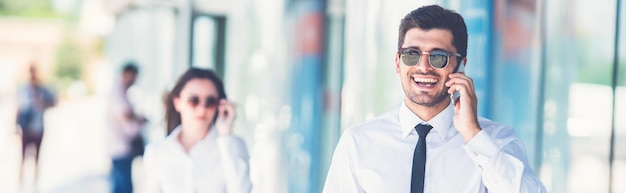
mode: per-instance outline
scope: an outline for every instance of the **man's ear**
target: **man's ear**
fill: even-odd
[[[458,64],[455,68],[455,72],[459,70],[460,69],[460,65],[463,65],[464,70],[467,66],[466,67],[467,59],[466,57],[465,57],[461,59]]]
[[[398,74],[399,76],[400,72],[400,65],[401,61],[400,60],[399,55],[397,52],[395,55],[395,62],[396,74]]]

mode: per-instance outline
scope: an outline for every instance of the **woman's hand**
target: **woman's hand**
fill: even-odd
[[[225,99],[221,99],[217,111],[218,115],[215,123],[215,127],[219,136],[230,136],[232,133],[233,124],[236,117],[235,108],[235,104]]]

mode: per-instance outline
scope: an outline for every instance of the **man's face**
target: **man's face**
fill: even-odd
[[[39,78],[38,77],[36,68],[32,67],[30,67],[29,70],[29,79],[31,84],[33,85],[37,85],[39,81]]]
[[[122,77],[124,86],[127,88],[133,85],[136,79],[137,75],[137,73],[132,71],[125,71],[127,72],[123,72]]]
[[[449,56],[448,64],[443,68],[440,69],[432,67],[426,54],[421,55],[421,59],[415,66],[405,65],[397,52],[395,60],[396,66],[396,73],[401,77],[401,81],[406,97],[413,103],[423,106],[431,107],[442,102],[447,102],[449,98],[448,89],[445,85],[445,81],[449,80],[448,75],[452,73],[457,66],[458,62],[458,58],[453,55]],[[423,52],[429,52],[437,50],[453,53],[458,52],[452,44],[453,35],[449,30],[437,29],[423,30],[419,28],[412,28],[406,32],[405,38],[401,48],[413,48]]]

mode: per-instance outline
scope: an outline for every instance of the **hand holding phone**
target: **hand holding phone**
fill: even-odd
[[[465,63],[463,61],[457,68],[454,73],[449,75],[450,79],[446,84],[449,88],[448,93],[450,93],[451,101],[454,106],[454,114],[453,123],[458,132],[462,135],[465,142],[469,142],[481,129],[478,123],[477,108],[477,99],[474,87],[473,80],[461,72],[464,72]],[[461,100],[461,93],[463,93],[463,96]]]
[[[215,127],[218,133],[218,135],[223,136],[227,136],[231,135],[235,117],[236,117],[235,109],[235,105],[226,99],[221,99],[217,110],[217,117],[215,123]]]

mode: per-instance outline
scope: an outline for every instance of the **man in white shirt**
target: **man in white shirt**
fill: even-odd
[[[109,127],[109,138],[108,149],[112,159],[112,168],[111,172],[112,188],[112,193],[132,193],[133,189],[132,180],[132,162],[135,157],[143,155],[143,141],[140,134],[141,130],[147,121],[145,117],[139,115],[135,112],[127,95],[127,91],[134,84],[138,74],[138,67],[132,62],[128,62],[122,69],[120,80],[112,91],[109,101],[107,112]]]
[[[544,187],[529,166],[523,144],[515,135],[513,130],[509,127],[477,116],[477,99],[472,79],[461,72],[466,62],[467,44],[467,30],[464,20],[459,14],[436,5],[420,7],[407,15],[401,21],[399,32],[398,51],[395,58],[396,73],[399,75],[405,95],[400,107],[376,118],[346,130],[337,145],[323,191],[327,193],[375,192],[386,193],[418,192],[483,193],[546,192]],[[456,91],[460,94],[460,98],[449,97]]]

